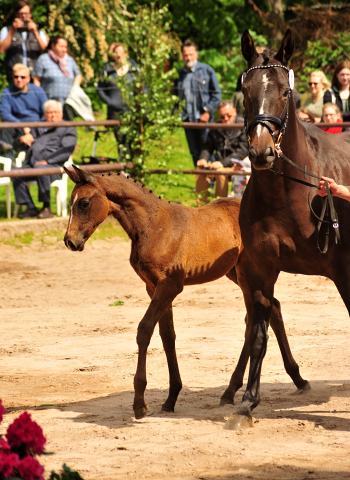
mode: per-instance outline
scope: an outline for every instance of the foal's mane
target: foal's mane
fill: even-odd
[[[121,180],[122,179],[134,186],[138,187],[139,190],[145,194],[152,194],[156,197],[153,199],[161,199],[161,196],[159,196],[154,192],[146,187],[146,185],[136,179],[135,179],[128,174],[122,173],[123,172],[113,173],[109,172],[107,175],[103,174],[99,175],[102,177],[114,177],[110,180],[115,180],[118,176]],[[170,201],[167,203],[171,203]]]

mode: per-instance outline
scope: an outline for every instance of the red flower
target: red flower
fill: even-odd
[[[6,412],[6,411],[3,405],[2,406],[2,402],[0,398],[0,423],[2,422],[3,416]]]
[[[37,460],[30,456],[27,456],[18,462],[16,469],[21,479],[26,480],[44,480],[43,474],[44,472],[44,468]]]
[[[10,453],[10,447],[6,441],[2,438],[0,438],[0,453],[1,451],[5,452]]]
[[[40,455],[44,450],[44,446],[46,442],[46,439],[43,435],[42,429],[36,422],[31,420],[31,416],[28,412],[24,412],[8,427],[6,435],[8,443],[11,447],[19,447],[25,444],[26,449],[31,451],[32,453]]]
[[[19,458],[17,454],[13,453],[9,453],[2,451],[0,451],[0,478],[6,478],[14,476],[13,468],[17,468],[19,462]]]

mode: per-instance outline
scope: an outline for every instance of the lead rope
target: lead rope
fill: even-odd
[[[327,195],[323,200],[323,205],[320,217],[315,213],[312,207],[310,197],[311,192],[309,193],[308,200],[309,207],[311,212],[318,220],[315,236],[316,242],[316,246],[319,252],[324,254],[328,251],[329,239],[329,225],[331,222],[335,233],[335,243],[340,246],[341,240],[339,229],[338,217],[334,207],[333,197],[330,191],[328,181],[325,181]],[[280,148],[277,150],[277,156],[300,171],[304,173],[305,179],[307,175],[320,180],[320,177],[307,171],[306,167],[302,168],[284,155]],[[279,175],[294,181],[313,188],[318,188],[318,187],[308,182],[291,177],[279,172],[272,170],[271,171],[275,174]],[[322,250],[319,244],[319,238],[321,227],[323,223],[327,224],[326,236],[324,248]],[[330,214],[331,221],[324,219],[329,217]]]

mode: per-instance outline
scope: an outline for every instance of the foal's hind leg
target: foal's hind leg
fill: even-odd
[[[182,383],[179,370],[176,353],[175,344],[175,340],[176,338],[173,321],[173,314],[172,307],[171,305],[159,321],[159,330],[167,360],[169,373],[169,379],[170,383],[169,388],[169,395],[162,407],[162,411],[170,412],[174,412],[174,409],[177,398],[182,388]]]
[[[173,300],[183,290],[183,282],[168,278],[166,278],[158,282],[153,295],[152,294],[153,288],[148,286],[147,290],[152,299],[150,304],[145,314],[138,327],[137,335],[138,353],[138,361],[137,368],[134,379],[134,384],[135,394],[133,407],[136,419],[144,417],[147,411],[147,406],[144,399],[144,393],[147,385],[146,372],[146,358],[148,346],[156,324],[170,308]]]

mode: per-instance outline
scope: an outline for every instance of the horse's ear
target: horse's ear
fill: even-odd
[[[78,181],[81,180],[82,180],[87,183],[91,183],[95,182],[95,177],[90,173],[79,168],[73,164],[72,166],[78,175]]]
[[[75,172],[69,169],[67,169],[64,165],[63,168],[65,172],[68,176],[74,183],[78,183],[80,178]]]
[[[286,65],[288,61],[291,57],[293,53],[294,49],[294,37],[292,31],[289,29],[287,29],[286,33],[282,41],[282,45],[281,45],[280,49],[276,55],[275,58],[283,64]]]
[[[247,29],[243,32],[241,39],[241,47],[242,53],[244,57],[248,63],[249,64],[256,60],[258,56],[254,44],[254,42]]]

